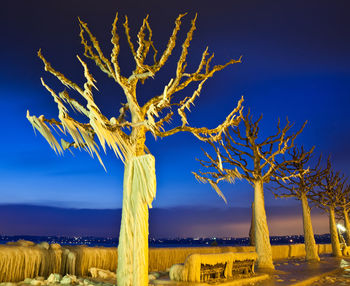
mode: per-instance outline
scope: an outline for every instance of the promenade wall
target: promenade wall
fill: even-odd
[[[57,244],[50,245],[43,243],[36,245],[33,243],[28,242],[17,245],[0,245],[0,282],[17,282],[22,281],[26,278],[34,278],[38,276],[47,277],[50,273],[71,274],[79,276],[87,276],[89,268],[95,267],[112,271],[116,271],[118,254],[117,248],[101,247],[73,246],[61,246]],[[170,268],[173,264],[183,263],[188,255],[196,253],[201,253],[248,252],[256,250],[251,246],[226,246],[224,247],[189,247],[167,248],[149,248],[149,271],[165,271]],[[305,257],[305,249],[304,244],[294,244],[290,245],[272,245],[273,260],[290,259],[296,257]],[[319,254],[330,254],[332,250],[331,244],[318,244],[318,250]]]

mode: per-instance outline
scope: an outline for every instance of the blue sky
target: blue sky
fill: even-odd
[[[181,40],[190,26],[190,19],[198,12],[197,28],[189,53],[189,68],[194,68],[206,46],[215,53],[214,63],[219,64],[242,55],[242,63],[233,65],[218,73],[206,83],[188,118],[191,125],[213,127],[220,123],[235,106],[241,95],[245,98],[245,108],[249,108],[256,117],[263,113],[264,117],[261,126],[262,134],[270,135],[274,130],[279,116],[283,123],[286,116],[299,128],[306,119],[308,124],[297,142],[307,147],[316,146],[315,154],[331,154],[335,169],[350,175],[349,157],[350,53],[350,31],[349,5],[347,1],[242,1],[217,1],[215,6],[211,1],[175,1],[166,4],[162,1],[104,1],[98,6],[95,1],[16,1],[5,0],[0,11],[0,22],[2,29],[2,42],[0,46],[0,87],[2,135],[0,142],[0,190],[1,204],[29,204],[70,208],[112,209],[121,207],[123,164],[110,152],[102,156],[108,172],[86,154],[74,150],[74,157],[68,152],[62,157],[57,157],[40,134],[36,136],[25,116],[27,110],[38,116],[42,114],[49,118],[57,116],[57,108],[51,97],[40,83],[40,77],[58,91],[63,89],[50,74],[44,72],[42,63],[35,54],[39,48],[54,67],[80,84],[83,80],[80,65],[74,56],[83,54],[78,35],[79,31],[77,16],[88,23],[105,50],[109,54],[110,29],[116,10],[121,15],[128,14],[133,38],[145,14],[149,14],[155,44],[160,50],[164,49],[175,19],[180,12],[189,12],[183,22]],[[200,147],[206,147],[190,134],[179,134],[155,141],[151,135],[147,139],[147,145],[156,159],[157,187],[157,197],[153,204],[157,209],[182,206],[199,207],[250,207],[253,197],[252,189],[246,182],[238,182],[233,185],[223,184],[222,189],[229,202],[227,206],[209,186],[198,183],[190,173],[200,168],[195,158],[202,157]],[[100,92],[95,99],[108,116],[116,115],[124,99],[121,90],[110,80],[94,68],[94,64],[89,62]],[[174,73],[174,65],[179,54],[178,48],[159,76],[137,89],[139,96],[145,99],[159,93]],[[121,42],[121,65],[126,74],[131,71],[131,58],[125,42]],[[266,191],[266,205],[271,206],[296,205],[295,200],[276,200]],[[124,36],[120,25],[120,36]]]

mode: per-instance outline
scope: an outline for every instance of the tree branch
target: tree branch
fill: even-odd
[[[190,132],[200,140],[203,141],[216,141],[221,139],[223,132],[230,126],[237,126],[241,118],[240,116],[236,117],[236,113],[243,108],[242,106],[243,100],[243,96],[238,103],[237,107],[228,115],[223,123],[212,129],[209,129],[205,127],[200,128],[185,126],[180,126],[164,132],[156,131],[155,134],[160,137],[166,137],[175,134],[179,132]]]

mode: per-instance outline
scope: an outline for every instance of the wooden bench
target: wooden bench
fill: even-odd
[[[242,252],[238,253],[228,252],[227,253],[209,254],[193,254],[188,256],[183,264],[175,264],[170,269],[169,275],[171,280],[187,282],[211,282],[238,277],[254,275],[254,264],[257,258],[257,254],[254,252]]]

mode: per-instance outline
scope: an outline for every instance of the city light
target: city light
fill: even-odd
[[[344,232],[346,231],[346,229],[343,225],[339,224],[337,224],[337,229],[338,227],[339,231]]]

